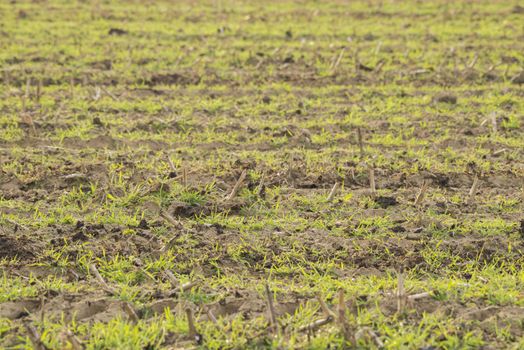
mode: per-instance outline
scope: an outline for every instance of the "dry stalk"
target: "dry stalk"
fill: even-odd
[[[387,62],[383,59],[381,59],[378,63],[374,69],[375,74],[376,73],[380,73],[380,72],[385,64]]]
[[[43,343],[41,339],[41,336],[38,331],[32,324],[28,322],[24,322],[24,326],[26,329],[31,342],[33,344],[33,348],[36,350],[47,350],[47,348]]]
[[[166,156],[168,164],[171,170],[171,171],[176,173],[176,169],[177,170],[169,155]]]
[[[333,322],[333,318],[329,317],[327,318],[318,320],[311,323],[305,326],[299,328],[299,332],[308,331],[312,331],[330,323]]]
[[[354,343],[354,338],[351,333],[350,330],[349,325],[346,318],[346,307],[344,297],[344,292],[342,288],[341,287],[338,291],[338,316],[337,320],[338,322],[345,340]]]
[[[205,311],[208,317],[214,324],[218,324],[218,322],[211,309],[207,305],[205,308]]]
[[[354,58],[354,72],[357,73],[358,73],[359,69],[359,62],[360,64],[359,55],[359,50],[357,49],[356,48],[353,56]]]
[[[22,228],[24,230],[29,230],[29,228],[28,227],[13,220],[8,218],[4,218],[4,220],[10,223],[15,226],[15,230],[17,230],[18,227]]]
[[[179,283],[177,279],[174,275],[170,270],[166,269],[164,272],[164,274],[171,284],[172,287],[174,288],[178,287]]]
[[[300,332],[308,331],[308,336],[313,331],[319,328],[332,322],[337,319],[337,315],[326,305],[321,295],[317,295],[316,298],[318,301],[321,309],[323,313],[324,318],[314,321],[307,325],[303,326],[298,329],[299,333]],[[340,321],[340,316],[338,318]]]
[[[30,100],[30,95],[31,79],[30,77],[27,77],[26,81],[25,94],[25,100]]]
[[[479,183],[479,179],[478,175],[476,175],[473,181],[473,183],[468,194],[467,203],[467,204],[471,204],[476,194],[478,187]]]
[[[147,278],[150,282],[155,283],[157,282],[154,275],[153,275],[148,271],[145,269],[141,267],[138,267],[138,270],[142,272],[146,279]],[[148,242],[152,242],[150,241],[153,239],[155,238],[151,238]]]
[[[258,70],[262,64],[263,64],[265,60],[262,58],[258,61],[258,62],[256,66],[255,65],[255,70]]]
[[[336,318],[336,314],[326,305],[321,295],[320,294],[316,296],[316,297],[319,303],[325,317],[328,318]]]
[[[270,319],[271,330],[274,334],[278,333],[278,327],[275,309],[274,308],[273,299],[273,295],[267,283],[265,286],[265,289],[268,307]]]
[[[327,198],[327,201],[330,202],[333,200],[336,194],[339,187],[340,186],[338,182],[335,182],[335,183],[332,188]]]
[[[22,108],[22,118],[23,118],[25,113],[27,109],[26,102],[26,98],[25,96],[21,96],[20,98],[21,100],[22,106],[21,110]]]
[[[101,275],[100,274],[95,264],[90,264],[90,270],[91,272],[95,277],[98,282],[104,290],[110,294],[114,295],[117,294],[114,288],[108,285]]]
[[[105,88],[106,87],[100,86],[100,88],[103,92],[114,100],[117,101],[119,100],[119,98]]]
[[[85,348],[84,347],[79,339],[69,330],[64,330],[62,333],[62,339],[70,343],[72,349],[75,350],[82,350]]]
[[[197,344],[200,344],[202,340],[202,336],[198,333],[196,328],[192,309],[188,307],[185,311],[187,316],[189,332],[189,336],[193,339],[194,339]]]
[[[69,96],[71,100],[72,99],[74,98],[74,89],[75,85],[73,76],[70,77]]]
[[[29,124],[31,128],[31,133],[32,131],[33,136],[36,136],[36,129],[33,119],[30,115],[27,115],[28,121],[29,119]]]
[[[373,195],[374,194],[376,193],[375,175],[375,172],[373,167],[371,165],[369,168],[369,181],[370,189]]]
[[[490,117],[492,125],[492,128],[493,134],[497,134],[498,130],[497,121],[497,116],[495,112],[493,112]]]
[[[360,126],[359,128],[358,126],[357,131],[357,137],[360,150],[361,157],[365,156],[364,155],[364,147],[362,133]]]
[[[230,194],[226,197],[226,201],[228,201],[235,197],[242,184],[245,179],[247,175],[247,171],[248,170],[244,169],[241,174],[234,186]]]
[[[11,274],[25,280],[30,280],[30,278],[19,273],[15,271],[12,271]]]
[[[369,327],[364,327],[360,329],[355,333],[355,339],[357,340],[362,338],[366,336],[366,335],[370,337],[375,343],[378,348],[383,348],[384,346],[383,342],[381,340],[377,334]]]
[[[468,65],[467,68],[472,69],[475,65],[477,62],[479,57],[477,52],[476,54],[475,52],[475,54],[472,60]]]
[[[27,111],[26,103],[26,99],[27,98],[23,97],[21,98],[22,102],[22,111],[20,115],[21,122],[27,125],[31,128],[30,132],[32,135],[36,135],[36,130],[34,122],[32,117],[29,111]]]
[[[182,175],[182,183],[184,187],[187,187],[188,182],[187,175],[187,169],[185,168],[183,168]]]
[[[44,322],[45,316],[45,309],[44,311],[45,303],[45,296],[42,296],[40,299],[40,321],[43,325]]]
[[[194,322],[192,309],[190,308],[186,308],[185,312],[186,312],[188,324],[189,334],[190,337],[193,338],[195,337],[197,333],[196,328]]]
[[[73,174],[69,174],[61,176],[59,177],[66,180],[77,179],[86,179],[86,175],[82,173],[71,173]]]
[[[355,169],[353,168],[351,168],[350,171],[351,178],[353,182],[356,182],[355,171]]]
[[[163,211],[160,214],[160,216],[173,226],[176,227],[180,227],[180,222],[178,221],[169,214],[167,212]]]
[[[403,272],[401,269],[398,274],[397,296],[397,312],[401,314],[404,310],[406,303],[405,281],[405,277]]]
[[[336,72],[337,68],[341,62],[342,59],[345,51],[347,49],[343,48],[338,56],[337,60],[335,62],[332,67],[332,74],[334,74]]]
[[[68,268],[67,271],[75,280],[75,281],[79,281],[80,277],[76,272],[74,269],[70,268]]]
[[[338,56],[336,53],[335,54],[330,60],[331,64],[330,62],[329,70],[332,71]]]
[[[382,41],[379,41],[377,44],[377,45],[374,51],[374,55],[377,56],[380,52],[382,45]]]
[[[168,276],[168,278],[173,287],[174,288],[167,293],[169,295],[177,295],[181,294],[190,289],[198,285],[199,281],[193,281],[182,284],[177,283],[176,279],[176,277],[174,281],[169,278]]]
[[[424,292],[420,293],[411,295],[408,296],[408,300],[417,300],[427,298],[432,296],[432,293],[430,292]]]
[[[197,281],[192,281],[181,285],[179,288],[180,291],[183,292],[189,290],[197,285],[198,285],[199,282]]]
[[[139,318],[133,307],[127,302],[125,302],[122,304],[122,308],[126,313],[131,321],[131,322],[135,324],[139,322]]]
[[[488,283],[489,281],[489,280],[480,276],[477,276],[477,277],[480,281],[484,283]]]
[[[344,298],[344,292],[342,288],[341,287],[338,291],[338,321],[342,324],[346,322],[345,314],[346,308]]]
[[[415,199],[414,204],[416,206],[417,206],[423,201],[424,197],[429,185],[428,182],[424,181]]]
[[[96,86],[94,90],[93,100],[96,101],[98,101],[101,97],[101,90],[99,86]]]

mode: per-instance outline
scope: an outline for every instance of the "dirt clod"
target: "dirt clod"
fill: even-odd
[[[456,104],[458,99],[457,96],[448,93],[444,93],[433,97],[433,102],[435,103],[439,103]]]
[[[31,245],[31,242],[24,238],[14,238],[10,236],[0,235],[0,258],[17,258],[23,260],[27,260],[33,258],[34,256]]]
[[[108,35],[113,35],[120,36],[128,34],[128,31],[118,28],[110,28],[108,32]]]
[[[398,201],[393,197],[383,196],[379,196],[374,199],[374,201],[382,208],[387,208],[391,206],[394,206],[398,204]]]

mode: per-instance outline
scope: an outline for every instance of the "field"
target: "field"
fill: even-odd
[[[515,1],[305,1],[216,1],[4,0],[0,6],[0,349],[524,349],[524,8]]]

